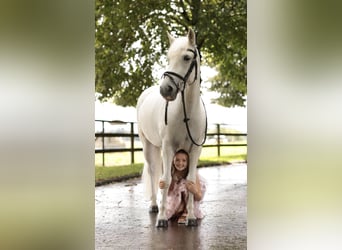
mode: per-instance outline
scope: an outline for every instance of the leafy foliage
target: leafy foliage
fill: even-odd
[[[96,10],[95,14],[96,36],[95,42],[96,92],[101,93],[100,100],[113,99],[115,103],[125,106],[135,106],[137,98],[143,90],[155,84],[157,80],[152,76],[152,69],[159,64],[168,47],[167,31],[177,36],[185,35],[188,27],[192,27],[196,33],[198,48],[203,56],[203,64],[216,68],[219,73],[212,81],[211,90],[221,93],[220,97],[214,101],[224,106],[243,106],[247,90],[246,72],[247,54],[247,19],[246,0],[178,0],[148,0],[144,1],[110,0],[96,0]]]

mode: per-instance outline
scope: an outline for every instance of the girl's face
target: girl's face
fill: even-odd
[[[187,168],[188,162],[187,155],[183,153],[177,153],[174,158],[174,164],[175,168],[179,171],[181,171]]]

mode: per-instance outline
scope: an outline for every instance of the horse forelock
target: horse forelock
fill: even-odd
[[[170,46],[168,52],[168,56],[172,58],[173,56],[178,55],[183,52],[186,52],[189,48],[192,49],[194,48],[194,45],[192,45],[188,38],[189,37],[178,37],[180,38],[175,38],[173,42]]]

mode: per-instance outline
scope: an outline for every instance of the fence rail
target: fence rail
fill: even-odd
[[[134,154],[138,151],[142,151],[142,147],[137,146],[137,144],[141,144],[139,138],[136,126],[138,125],[134,122],[112,121],[102,120],[95,120],[95,154],[102,154],[102,165],[105,166],[105,153],[109,153],[130,152],[131,164],[135,163]],[[225,147],[248,146],[244,141],[248,142],[247,141],[247,133],[235,132],[223,132],[228,129],[223,127],[228,127],[228,124],[209,124],[215,126],[214,132],[207,132],[207,140],[203,147],[217,147],[217,155],[220,156],[221,154],[221,147]],[[234,139],[232,143],[224,143],[224,141],[229,141],[229,137],[239,138],[246,137],[243,141],[243,143],[237,143],[240,141]],[[109,140],[117,138],[122,139],[113,142]],[[97,126],[96,127],[96,123],[101,123],[101,127]],[[127,148],[126,144],[130,145]]]

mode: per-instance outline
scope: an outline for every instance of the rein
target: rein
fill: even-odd
[[[183,109],[184,115],[184,119],[183,121],[185,122],[188,134],[193,144],[195,144],[197,146],[201,146],[205,143],[206,139],[207,129],[207,116],[205,106],[203,100],[201,99],[205,112],[206,121],[205,128],[205,135],[203,141],[200,143],[196,143],[193,138],[191,134],[188,122],[191,119],[189,118],[188,118],[186,113],[185,102],[184,91],[181,92],[182,96]]]
[[[164,72],[163,76],[168,76],[173,84],[175,85],[178,91],[181,91],[182,101],[183,107],[184,119],[183,120],[186,126],[187,132],[192,143],[196,145],[197,146],[201,146],[205,143],[206,139],[207,129],[207,115],[204,103],[202,99],[201,100],[204,108],[206,120],[205,131],[205,136],[202,142],[200,143],[196,143],[193,138],[189,127],[189,123],[190,118],[187,117],[186,109],[185,104],[185,97],[184,93],[186,85],[186,83],[194,67],[195,67],[196,72],[195,77],[193,83],[197,80],[197,67],[198,67],[196,59],[197,58],[197,54],[195,50],[189,49],[187,50],[190,51],[194,53],[194,57],[190,66],[185,76],[183,77],[175,72],[169,71]],[[167,113],[169,101],[166,101],[165,110],[165,118],[164,116],[165,125],[167,125]],[[180,82],[178,85],[172,76],[177,77],[183,82],[183,89],[180,89]]]

